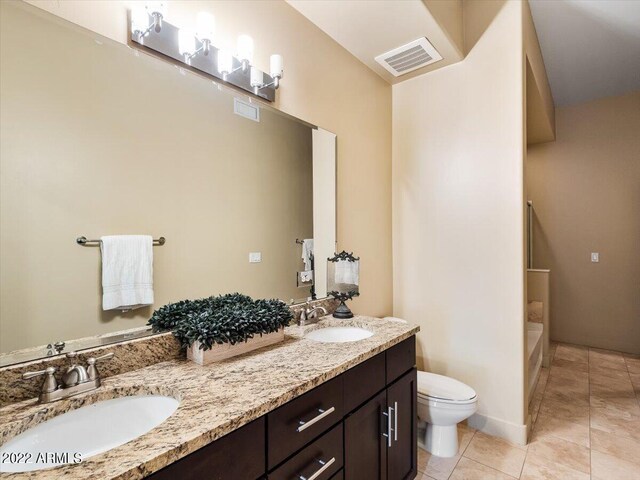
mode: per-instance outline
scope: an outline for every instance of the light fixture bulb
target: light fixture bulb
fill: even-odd
[[[168,6],[166,1],[151,0],[146,2],[146,7],[147,11],[151,14],[158,14],[162,16],[162,17],[166,17]]]
[[[254,46],[253,38],[248,35],[243,34],[238,37],[237,46],[237,50],[238,56],[242,61],[246,61],[250,64],[253,60]]]
[[[270,56],[270,75],[274,78],[282,78],[283,74],[283,57],[278,54],[274,54]]]
[[[181,55],[190,55],[194,53],[196,49],[196,40],[195,35],[193,31],[189,29],[180,29],[178,37],[178,45],[179,51]]]
[[[263,81],[264,77],[263,76],[263,72],[262,72],[255,67],[252,66],[250,69],[250,85],[253,87],[260,87],[262,86],[264,82]]]
[[[149,27],[149,16],[146,9],[141,7],[134,7],[131,12],[131,30],[134,34],[135,32],[142,33],[146,32]]]
[[[215,31],[215,19],[213,15],[207,12],[199,12],[196,19],[197,27],[197,36],[201,41],[208,40],[212,43]]]
[[[217,62],[218,72],[222,74],[228,74],[232,72],[233,66],[233,56],[229,50],[222,49],[218,51],[218,60]]]

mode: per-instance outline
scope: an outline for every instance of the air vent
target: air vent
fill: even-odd
[[[375,60],[396,77],[406,74],[417,69],[436,62],[442,59],[442,57],[431,43],[424,37],[375,57]]]
[[[250,104],[242,101],[237,98],[234,98],[234,113],[254,121],[259,122],[260,120],[260,111],[257,105]]]

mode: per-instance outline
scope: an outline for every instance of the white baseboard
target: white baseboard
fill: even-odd
[[[489,435],[500,437],[510,442],[523,446],[527,444],[528,432],[528,426],[525,424],[516,424],[492,417],[476,413],[468,419],[468,425],[473,428]]]

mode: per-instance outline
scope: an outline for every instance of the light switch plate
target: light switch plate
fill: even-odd
[[[250,252],[249,255],[249,262],[252,263],[260,263],[261,261],[261,252]]]
[[[592,252],[591,255],[591,262],[594,263],[599,263],[599,253],[597,252]]]

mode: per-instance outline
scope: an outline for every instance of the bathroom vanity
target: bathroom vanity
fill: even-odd
[[[219,479],[252,480],[260,478],[283,480],[303,478],[326,479],[383,479],[396,480],[413,479],[416,474],[417,453],[415,340],[413,336],[285,404],[277,409],[152,475],[153,480],[188,479]]]
[[[0,444],[5,442],[41,422],[100,401],[125,396],[163,395],[178,399],[179,407],[163,423],[131,441],[86,459],[79,465],[68,465],[21,474],[6,474],[6,478],[29,478],[180,479],[252,480],[263,479],[413,479],[416,474],[417,452],[415,341],[416,326],[398,321],[357,316],[348,321],[326,317],[315,325],[287,327],[285,342],[216,364],[201,366],[182,359],[167,361],[106,378],[99,389],[46,405],[36,403],[35,399],[16,403],[0,409]],[[369,338],[344,343],[315,341],[308,334],[324,328],[345,326],[365,329],[373,333]],[[117,357],[126,355],[126,348],[120,351],[115,347]]]

